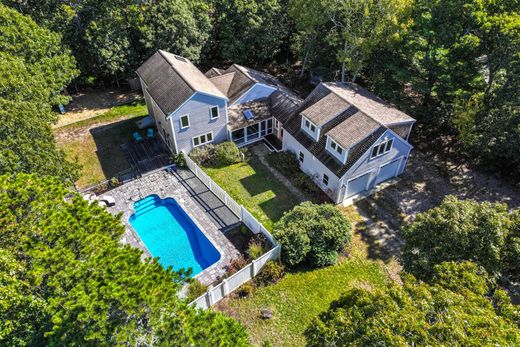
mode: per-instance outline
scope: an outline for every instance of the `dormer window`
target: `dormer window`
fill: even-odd
[[[312,122],[304,116],[302,114],[302,121],[301,128],[310,136],[316,141],[318,140],[319,136],[319,128]]]
[[[371,154],[371,158],[374,158],[382,155],[387,153],[391,150],[393,142],[393,139],[385,139],[384,141],[373,147]]]
[[[344,154],[343,153],[343,148],[338,145],[334,140],[330,139],[330,147],[340,155]]]

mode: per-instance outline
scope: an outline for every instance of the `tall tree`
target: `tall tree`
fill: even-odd
[[[55,114],[51,111],[51,107],[69,100],[59,92],[77,75],[74,59],[67,50],[62,48],[60,36],[36,25],[29,17],[21,15],[16,11],[0,4],[0,148],[0,173],[33,172],[42,175],[54,175],[72,182],[78,177],[78,167],[66,161],[63,154],[56,147],[50,124],[56,120]]]
[[[501,308],[493,306],[492,301],[484,296],[487,286],[485,275],[478,275],[476,265],[469,263],[458,264],[448,263],[436,268],[437,277],[429,285],[417,280],[412,276],[404,274],[402,286],[392,283],[383,290],[351,289],[330,305],[329,310],[319,316],[306,331],[307,346],[445,346],[496,345],[511,346],[520,344],[520,330],[514,320],[517,314],[510,303],[501,301]]]
[[[119,243],[125,229],[119,220],[95,204],[90,204],[77,195],[71,195],[55,178],[41,178],[36,175],[0,175],[0,243],[8,253],[0,250],[0,279],[11,278],[0,282],[0,293],[13,288],[13,296],[0,296],[0,307],[10,308],[3,314],[0,329],[8,334],[0,334],[0,344],[31,345],[33,340],[44,345],[172,345],[179,346],[194,345],[213,346],[217,345],[238,346],[247,345],[247,336],[242,325],[232,319],[211,311],[197,311],[178,298],[177,293],[187,274],[164,269],[154,260],[141,261],[141,250]]]
[[[224,0],[212,0],[214,7],[214,35],[211,40],[210,51],[215,58],[227,60],[241,64],[261,65],[271,61],[280,51],[282,44],[288,34],[288,24],[285,9],[281,4],[282,0],[267,0],[263,1],[247,0],[228,1]]]

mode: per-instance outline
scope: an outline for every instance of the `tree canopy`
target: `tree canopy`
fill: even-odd
[[[305,202],[298,205],[288,212],[284,214],[280,220],[276,223],[273,230],[273,234],[282,246],[282,261],[292,266],[305,262],[313,266],[324,266],[334,264],[337,260],[340,251],[344,250],[351,240],[352,236],[351,223],[339,210],[332,205],[328,204],[317,205],[310,202]]]
[[[67,49],[62,49],[60,36],[36,25],[31,18],[21,15],[12,9],[0,4],[0,119],[0,173],[25,172],[32,172],[44,175],[54,175],[64,180],[75,181],[78,174],[77,166],[66,161],[62,152],[57,149],[50,125],[57,118],[51,108],[59,103],[65,103],[68,99],[59,92],[79,73],[75,67],[75,61]]]
[[[343,294],[340,299],[332,303],[329,310],[320,315],[306,330],[307,346],[408,346],[412,345],[425,346],[453,345],[458,346],[481,345],[516,345],[520,343],[520,330],[514,321],[519,311],[509,303],[502,302],[495,308],[491,300],[483,295],[487,290],[487,279],[484,273],[479,273],[476,264],[466,263],[445,263],[436,267],[434,279],[430,285],[417,280],[413,276],[404,274],[402,286],[391,282],[383,290],[361,289],[352,289]],[[460,275],[464,278],[464,286],[460,285]],[[498,296],[505,294],[499,291]]]
[[[428,280],[432,276],[435,265],[445,261],[472,261],[486,269],[492,276],[496,278],[502,275],[508,276],[512,281],[518,281],[519,272],[518,261],[520,257],[519,220],[520,212],[509,213],[505,204],[484,202],[480,203],[472,200],[460,201],[452,196],[448,196],[439,206],[417,216],[415,220],[404,228],[402,232],[405,243],[401,257],[405,270],[424,280]]]
[[[210,311],[196,311],[177,298],[177,291],[187,275],[164,269],[154,260],[141,261],[141,250],[120,243],[124,228],[120,221],[95,204],[90,204],[77,195],[71,195],[56,178],[40,178],[36,174],[0,175],[0,280],[0,293],[10,293],[1,297],[0,344],[13,345],[55,344],[74,345],[94,345],[98,346],[123,344],[186,345],[247,345],[247,335],[242,325],[232,319]]]

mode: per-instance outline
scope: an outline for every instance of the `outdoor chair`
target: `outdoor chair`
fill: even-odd
[[[147,131],[147,138],[150,139],[154,137],[154,129],[152,128],[148,128]]]
[[[134,132],[133,135],[132,135],[135,141],[139,142],[143,140],[143,138],[139,132]]]

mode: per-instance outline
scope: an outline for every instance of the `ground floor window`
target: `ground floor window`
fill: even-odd
[[[240,129],[239,129],[232,132],[231,135],[232,141],[233,141],[238,144],[245,142],[245,132],[244,128]]]
[[[329,177],[325,174],[323,174],[323,180],[322,178],[323,185],[324,183],[327,187],[329,181]]]
[[[247,143],[255,140],[265,136],[273,133],[273,119],[271,118],[248,126],[244,128],[239,129],[231,131],[231,140],[238,144]]]
[[[192,142],[193,140],[193,146],[195,147],[209,143],[213,140],[213,136],[212,132],[201,135],[197,136],[198,137],[193,137]]]
[[[300,162],[302,162],[303,164],[304,160],[304,153],[302,152],[299,153],[299,158]]]

